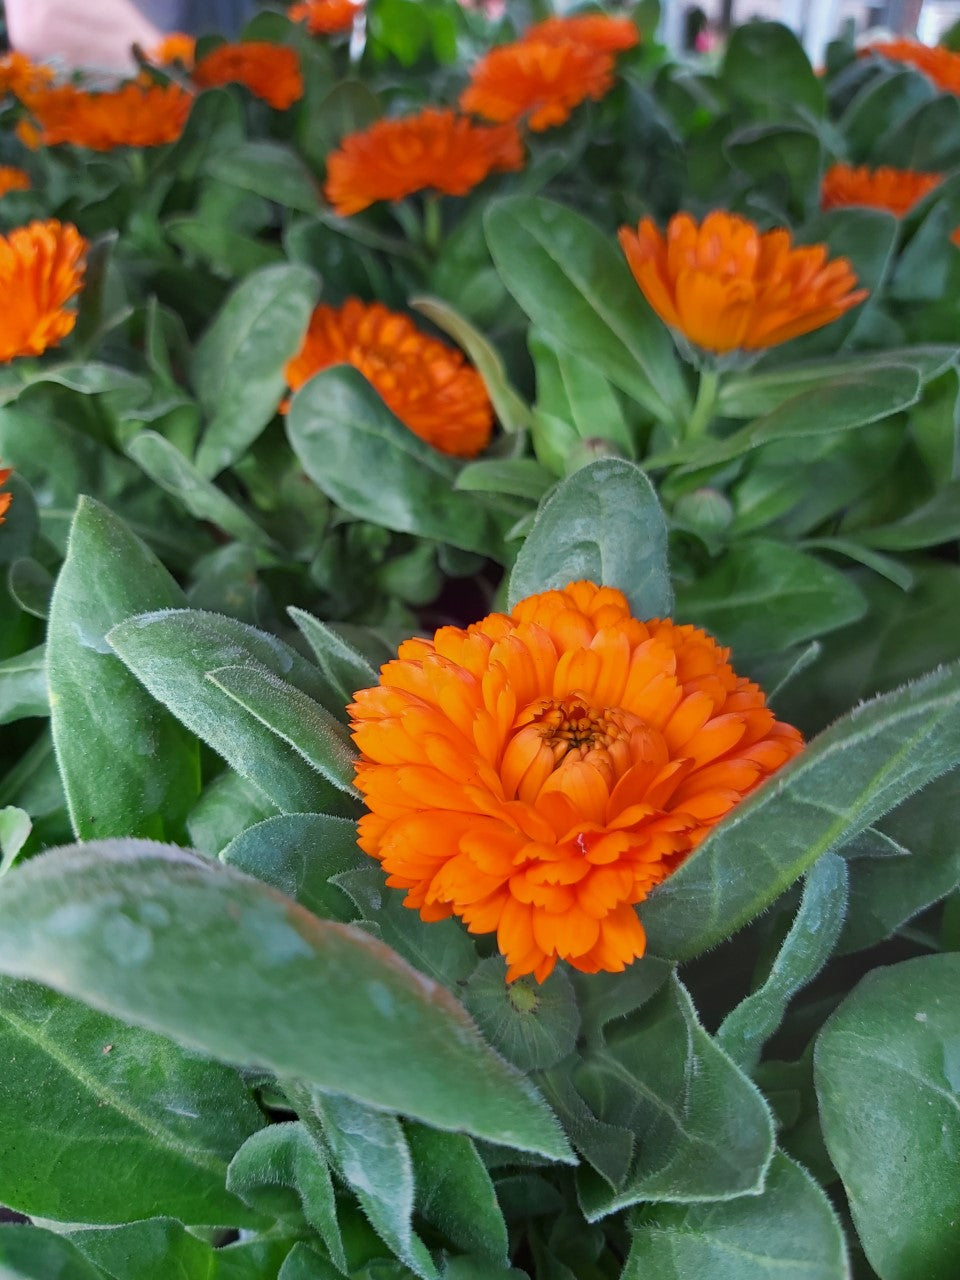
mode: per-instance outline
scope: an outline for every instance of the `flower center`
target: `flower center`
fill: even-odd
[[[640,722],[638,718],[620,708],[599,708],[591,706],[584,696],[576,693],[560,699],[544,698],[530,705],[523,719],[538,731],[543,742],[553,753],[556,767],[570,756],[584,759],[588,753],[597,750],[609,750],[618,742],[626,741]]]

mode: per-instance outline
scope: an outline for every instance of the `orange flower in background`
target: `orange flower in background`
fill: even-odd
[[[549,43],[570,42],[586,46],[600,52],[618,53],[636,46],[640,41],[640,32],[629,18],[617,18],[599,14],[589,14],[569,17],[551,17],[529,28],[521,39],[525,41],[541,41]]]
[[[441,452],[459,457],[473,457],[484,449],[492,432],[493,412],[483,381],[457,350],[421,332],[407,316],[390,311],[381,304],[350,299],[339,308],[321,305],[314,310],[302,348],[284,369],[289,387],[295,391],[317,372],[337,364],[353,364],[374,387],[391,410],[416,435]]]
[[[571,41],[535,40],[525,39],[492,50],[475,65],[471,73],[470,84],[460,97],[460,106],[465,110],[495,121],[504,122],[526,120],[530,130],[541,131],[566,122],[575,107],[588,99],[599,100],[614,86],[614,59],[613,54]]]
[[[524,149],[514,125],[482,126],[451,111],[428,108],[410,117],[377,121],[365,130],[348,135],[327,159],[326,197],[340,216],[350,216],[381,200],[400,200],[415,192],[429,188],[456,197],[468,193],[494,171],[520,170],[524,161]]]
[[[960,94],[960,55],[940,46],[930,47],[918,41],[906,39],[895,39],[869,45],[859,50],[859,56],[877,54],[892,61],[904,63],[926,74],[936,86],[947,92]]]
[[[304,0],[304,2],[292,5],[288,11],[288,16],[291,21],[304,23],[312,35],[329,35],[351,30],[363,0],[344,0]]]
[[[957,227],[951,234],[950,238],[952,243],[960,249],[960,227]]]
[[[700,226],[685,212],[671,218],[665,237],[649,217],[642,220],[635,232],[627,226],[620,229],[619,240],[632,272],[647,301],[664,322],[703,350],[719,354],[766,349],[830,323],[867,296],[867,290],[855,290],[857,280],[846,258],[829,259],[826,246],[793,247],[789,232],[782,229],[761,233],[753,223],[736,215],[718,211],[708,214]]]
[[[150,61],[162,66],[178,63],[189,70],[194,66],[196,41],[194,37],[181,32],[169,33],[149,54]]]
[[[821,185],[821,206],[824,210],[849,206],[868,206],[886,210],[901,218],[924,197],[941,183],[942,175],[883,167],[872,170],[865,166],[855,167],[844,164],[835,164],[826,171]]]
[[[22,98],[50,84],[54,78],[54,71],[46,65],[35,63],[24,54],[17,52],[11,52],[0,58],[0,96],[10,94]]]
[[[32,223],[0,238],[0,292],[5,304],[0,315],[0,363],[6,363],[20,356],[37,356],[63,339],[74,327],[76,314],[65,306],[82,287],[87,242],[72,225],[51,221]]]
[[[32,184],[27,173],[17,167],[0,165],[0,197],[12,191],[23,190],[29,190]]]
[[[110,92],[88,93],[69,84],[30,93],[25,103],[35,123],[21,121],[17,128],[18,137],[31,148],[68,143],[105,152],[124,145],[142,147],[163,145],[176,140],[181,134],[193,101],[193,96],[176,84],[158,85],[135,82]]]
[[[457,914],[474,934],[493,932],[508,963],[508,981],[531,972],[542,982],[561,958],[583,972],[619,971],[644,952],[645,934],[634,907],[667,877],[738,802],[802,748],[800,732],[776,720],[758,686],[734,673],[725,650],[701,630],[666,620],[638,621],[620,591],[580,582],[522,600],[508,615],[494,613],[468,628],[444,627],[431,640],[410,639],[382,669],[379,687],[359,691],[350,707],[354,739],[361,753],[355,780],[370,811],[359,823],[359,846],[380,861],[392,887],[406,890],[406,903],[429,921]]]
[[[220,45],[197,63],[193,75],[195,83],[204,89],[234,83],[242,84],[254,95],[278,110],[285,110],[302,97],[304,90],[303,79],[297,54],[293,49],[265,42],[250,42]]]
[[[5,516],[12,500],[12,495],[8,492],[4,492],[0,494],[0,524],[5,523]],[[11,474],[11,468],[0,468],[0,487],[5,485]]]

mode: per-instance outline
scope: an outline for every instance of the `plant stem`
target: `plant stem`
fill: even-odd
[[[701,370],[699,386],[695,403],[687,425],[686,435],[687,439],[695,439],[705,435],[712,419],[719,389],[719,372],[712,368],[705,368]]]
[[[426,200],[424,204],[423,234],[425,248],[432,254],[437,255],[441,245],[443,232],[440,206],[438,198],[434,197]]]

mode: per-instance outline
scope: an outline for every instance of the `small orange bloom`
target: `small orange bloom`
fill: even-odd
[[[288,11],[288,16],[292,22],[304,22],[311,35],[329,35],[351,30],[363,0],[346,0],[303,0],[303,2],[292,5]]]
[[[60,342],[74,327],[76,316],[65,305],[82,287],[87,243],[72,225],[51,221],[32,223],[0,238],[0,292],[5,304],[0,315],[0,363],[6,363],[20,356],[36,356]]]
[[[759,687],[734,673],[725,650],[703,631],[666,620],[638,621],[618,590],[581,582],[524,599],[507,615],[494,613],[466,629],[442,627],[431,640],[411,639],[400,645],[397,659],[382,667],[379,687],[359,691],[350,707],[354,740],[361,753],[355,779],[370,811],[359,823],[359,845],[382,864],[390,886],[406,890],[406,904],[428,921],[458,915],[473,933],[495,932],[512,980],[529,972],[542,982],[561,958],[583,972],[620,971],[645,951],[645,934],[634,907],[675,870],[727,812],[803,747],[800,732],[774,718]]]
[[[166,35],[156,47],[149,52],[149,61],[162,66],[178,63],[188,70],[194,66],[196,41],[194,37],[180,32],[174,32]]]
[[[54,71],[46,65],[35,63],[24,54],[17,52],[11,52],[0,58],[0,96],[11,94],[21,99],[29,94],[50,84],[54,78]]]
[[[176,84],[160,85],[133,82],[111,92],[89,93],[68,85],[34,91],[24,101],[36,125],[23,120],[16,130],[24,143],[32,148],[68,143],[100,151],[108,151],[124,145],[142,147],[163,145],[176,140],[181,134],[193,101],[192,95]]]
[[[887,42],[880,42],[866,46],[859,51],[859,57],[874,53],[890,60],[907,64],[926,74],[936,86],[947,92],[960,94],[960,55],[940,46],[930,47],[918,41],[906,39],[895,39]]]
[[[844,164],[835,164],[825,172],[821,189],[821,206],[824,210],[849,206],[869,206],[889,211],[899,217],[903,216],[942,181],[942,175],[883,167],[872,170],[865,166],[855,167]]]
[[[793,247],[789,232],[783,229],[761,233],[751,221],[717,210],[707,215],[700,226],[686,213],[676,214],[670,221],[665,238],[650,218],[642,219],[636,231],[623,226],[618,237],[633,274],[646,299],[663,321],[703,350],[719,354],[766,349],[827,324],[864,299],[868,291],[855,289],[856,279],[846,258],[828,259],[826,246]]]
[[[640,32],[629,18],[617,18],[599,14],[588,14],[568,17],[551,17],[529,28],[521,39],[525,41],[541,41],[551,43],[569,42],[586,46],[600,52],[618,53],[636,46],[640,41]]]
[[[611,90],[614,83],[614,59],[612,54],[573,41],[523,40],[491,50],[472,69],[470,84],[459,99],[462,109],[499,122],[519,121],[525,117],[530,130],[538,132],[563,123],[569,118],[574,108],[587,99],[598,100]]]
[[[23,170],[13,166],[0,166],[0,197],[11,191],[24,190],[29,190],[31,186],[30,178]]]
[[[381,200],[398,200],[423,189],[431,189],[450,195],[465,195],[494,171],[516,171],[523,166],[524,152],[515,125],[481,126],[451,111],[429,108],[406,118],[377,121],[367,129],[348,135],[328,158],[325,195],[339,216],[350,216]]]
[[[337,308],[321,304],[314,310],[301,351],[286,365],[285,374],[289,387],[295,391],[320,370],[339,364],[353,364],[373,386],[393,413],[415,434],[442,453],[471,458],[483,450],[490,439],[493,421],[492,407],[482,379],[457,350],[421,332],[407,316],[390,311],[380,303],[366,304],[354,298]]]
[[[5,523],[5,516],[12,500],[12,495],[8,492],[4,492],[0,494],[0,524]],[[0,468],[0,486],[5,485],[11,473],[11,468]]]
[[[233,83],[241,83],[254,95],[278,110],[285,110],[303,96],[304,84],[297,53],[290,48],[265,42],[250,42],[221,45],[201,59],[194,70],[193,77],[198,87],[207,88]]]
[[[960,226],[951,233],[950,239],[953,244],[960,248]]]

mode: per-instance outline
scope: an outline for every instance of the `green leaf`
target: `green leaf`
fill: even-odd
[[[207,678],[208,673],[227,666],[267,667],[274,675],[291,680],[306,693],[323,702],[330,692],[319,673],[280,640],[245,624],[219,615],[190,610],[174,610],[135,617],[110,631],[109,644],[156,699],[169,708],[189,729],[225,758],[232,768],[260,788],[277,807],[288,812],[342,811],[343,795],[288,746]]]
[[[246,665],[221,667],[207,673],[207,678],[276,735],[295,749],[310,765],[335,786],[352,797],[358,795],[353,783],[357,756],[346,730],[316,701],[263,666],[251,663]]]
[[[804,108],[815,116],[824,115],[825,97],[823,86],[815,74],[798,39],[787,27],[775,22],[751,21],[734,29],[727,45],[720,77],[732,96],[745,102],[762,116],[782,117],[784,110],[795,112],[797,108]]]
[[[405,1127],[408,1145],[413,1164],[416,1192],[416,1212],[434,1227],[451,1244],[484,1260],[493,1267],[506,1266],[509,1245],[506,1227],[490,1177],[471,1140],[463,1135],[445,1132],[409,1122]]]
[[[314,213],[320,205],[319,187],[308,169],[291,149],[279,143],[261,140],[247,142],[211,157],[205,166],[205,174],[227,184],[256,194],[289,208],[308,213]]]
[[[601,372],[659,419],[677,425],[686,419],[691,405],[668,331],[646,304],[615,241],[572,210],[543,199],[512,197],[495,202],[486,213],[485,228],[492,257],[507,287],[538,328],[572,354],[596,365]]]
[[[462,1001],[488,1040],[511,1062],[524,1071],[543,1070],[554,1066],[572,1052],[576,1044],[580,1026],[580,1019],[573,987],[565,972],[558,969],[541,985],[530,979],[520,979],[508,985],[506,979],[506,964],[501,956],[490,956],[479,964],[467,981],[462,993]]]
[[[192,1280],[261,1280],[276,1273],[256,1265],[263,1246],[232,1246],[226,1249],[216,1249],[184,1228],[182,1224],[169,1218],[154,1217],[149,1220],[99,1229],[89,1227],[72,1231],[65,1238],[71,1241],[88,1261],[97,1265],[110,1280]]]
[[[105,1280],[104,1273],[87,1261],[70,1240],[40,1227],[0,1225],[0,1272],[6,1280]]]
[[[753,125],[733,132],[725,142],[724,149],[735,166],[751,180],[751,195],[767,195],[785,209],[803,211],[818,188],[822,157],[822,145],[817,133],[807,127],[780,123]]]
[[[46,670],[45,647],[41,645],[0,662],[0,724],[7,724],[27,717],[46,717],[49,713]]]
[[[755,538],[735,544],[716,565],[695,582],[677,589],[676,617],[702,627],[733,649],[736,657],[780,651],[846,625],[862,616],[867,608],[861,592],[847,575],[818,559],[780,542]]]
[[[32,823],[28,813],[14,806],[6,806],[0,809],[0,875],[5,874],[13,864],[29,836],[32,828]]]
[[[455,486],[456,490],[503,493],[529,500],[536,504],[554,484],[554,477],[532,458],[509,458],[505,459],[485,459],[465,465],[456,477]]]
[[[920,681],[858,706],[814,740],[772,780],[739,804],[711,833],[688,860],[651,894],[640,910],[652,952],[677,960],[692,957],[723,940],[756,916],[824,854],[843,845],[891,809],[960,762],[960,664],[938,670]]]
[[[908,551],[931,547],[960,538],[960,478],[946,484],[928,501],[900,519],[886,525],[852,531],[852,536],[868,546],[890,551]]]
[[[636,617],[645,618],[670,616],[673,603],[667,557],[667,531],[664,516],[650,480],[638,466],[625,460],[599,458],[560,483],[541,505],[533,528],[520,550],[510,578],[509,605],[533,593],[567,586],[571,582],[584,579],[623,590]]]
[[[375,686],[378,681],[377,670],[347,640],[330,626],[302,609],[290,607],[288,612],[313,651],[320,669],[345,703],[352,701],[356,691]]]
[[[398,420],[363,376],[352,367],[336,367],[317,374],[294,396],[286,421],[290,443],[307,473],[327,496],[353,516],[391,529],[438,540],[468,550],[497,555],[497,530],[486,507],[474,497],[452,490],[458,464],[423,441]]]
[[[418,1120],[567,1161],[570,1152],[552,1115],[527,1080],[486,1046],[454,998],[361,930],[322,921],[267,886],[185,850],[136,841],[67,848],[35,857],[6,879],[0,899],[0,971],[49,983],[108,1012],[171,1035],[227,1062],[251,1064],[376,1107],[400,1111]]]
[[[192,847],[215,858],[239,833],[272,815],[275,811],[274,806],[260,789],[229,768],[225,769],[207,784],[187,818],[187,830]]]
[[[673,976],[660,992],[626,1023],[610,1031],[605,1049],[587,1055],[573,1073],[574,1082],[601,1121],[629,1128],[637,1137],[637,1156],[622,1187],[614,1191],[596,1172],[582,1167],[578,1176],[580,1201],[588,1221],[594,1221],[640,1201],[687,1202],[701,1200],[727,1200],[760,1192],[774,1149],[773,1121],[760,1093],[701,1027],[687,991]]]
[[[196,742],[173,718],[159,709],[110,649],[105,634],[116,624],[147,609],[175,607],[183,602],[182,593],[160,562],[114,513],[91,498],[82,497],[73,522],[66,556],[52,599],[46,654],[53,737],[74,833],[82,839],[123,834],[176,837],[199,790],[199,760]]]
[[[29,556],[24,556],[13,560],[8,573],[7,584],[10,594],[17,605],[25,612],[45,620],[48,618],[54,583],[52,575],[40,562]]]
[[[956,1211],[960,1192],[960,1117],[960,953],[924,956],[869,973],[829,1018],[818,1038],[815,1056],[815,1076],[825,1143],[843,1182],[858,1235],[870,1264],[884,1280],[955,1280],[957,1263]]]
[[[304,156],[318,169],[325,166],[329,153],[337,147],[345,135],[367,128],[382,115],[382,107],[378,96],[360,80],[345,79],[339,81],[321,98],[310,91],[298,128],[300,148]]]
[[[194,459],[198,471],[208,479],[239,459],[275,414],[285,387],[284,367],[299,349],[318,291],[317,277],[307,267],[293,263],[269,266],[250,274],[232,293],[194,349],[191,378],[209,422]]]
[[[556,419],[569,424],[578,439],[584,442],[602,440],[609,442],[626,457],[636,457],[635,443],[625,420],[621,404],[611,384],[595,365],[559,346],[534,328],[529,336],[528,343],[535,362],[537,386],[537,411],[533,433],[534,447],[543,462],[562,473],[566,469],[568,453],[557,457],[544,439],[543,422]],[[548,452],[543,456],[544,445]]]
[[[4,1155],[0,1170],[0,1200],[27,1214],[69,1222],[116,1223],[167,1213],[191,1224],[254,1225],[260,1220],[224,1189],[227,1163],[238,1145],[264,1121],[235,1071],[189,1054],[161,1036],[132,1027],[28,982],[0,980],[0,1040],[7,1069],[0,1076],[0,1110]],[[119,929],[111,943],[121,947],[124,938]]]
[[[727,1014],[716,1033],[717,1042],[742,1069],[753,1075],[765,1043],[780,1026],[790,1001],[799,989],[813,980],[829,959],[838,941],[847,911],[848,887],[847,861],[835,854],[827,854],[814,865],[806,875],[803,893],[797,913],[763,984],[746,997]]]
[[[828,1199],[816,1181],[784,1154],[775,1154],[762,1193],[725,1202],[679,1206],[660,1205],[636,1212],[631,1223],[633,1243],[621,1280],[736,1280],[849,1280],[850,1274],[842,1231]]]

